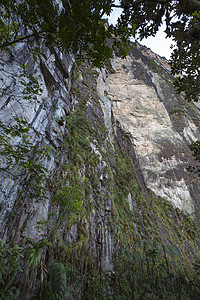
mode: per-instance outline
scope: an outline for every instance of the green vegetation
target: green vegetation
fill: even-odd
[[[199,178],[200,176],[200,141],[197,141],[193,142],[190,146],[190,148],[197,162],[197,164],[193,166],[189,166],[188,169],[189,171],[193,172],[198,175]]]
[[[42,2],[38,0],[27,0],[22,3],[12,0],[4,0],[0,6],[0,20],[1,24],[0,37],[0,49],[4,50],[26,41],[35,58],[38,58],[41,54],[41,38],[48,45],[54,46],[64,52],[71,50],[79,53],[80,58],[86,57],[97,66],[103,66],[106,59],[109,61],[113,56],[113,51],[118,51],[122,57],[128,55],[129,38],[138,34],[140,39],[155,35],[163,22],[166,26],[165,32],[167,37],[172,37],[177,43],[171,58],[172,75],[178,74],[182,75],[176,79],[174,85],[179,93],[184,91],[187,100],[193,100],[197,101],[200,93],[199,76],[199,42],[200,6],[198,1],[190,0],[189,5],[187,0],[154,1],[138,0],[130,1],[120,0],[120,5],[115,5],[112,0],[90,0],[81,4],[79,0],[61,1],[60,5],[52,0],[46,0]],[[114,8],[121,8],[122,12],[115,26],[106,24],[105,15],[109,16]],[[109,39],[113,41],[109,46],[107,42]]]
[[[18,298],[20,294],[19,290],[12,289],[15,282],[17,274],[23,271],[21,260],[23,256],[22,252],[23,248],[18,246],[19,245],[14,245],[12,248],[1,239],[0,242],[0,295],[2,299],[11,299],[13,300]]]
[[[51,264],[49,268],[49,287],[50,295],[51,299],[64,299],[65,295],[66,287],[66,272],[65,268],[63,264],[58,262],[55,262]]]
[[[133,248],[129,250],[125,249],[121,250],[116,262],[116,271],[113,279],[115,283],[114,289],[114,293],[116,299],[174,299],[198,299],[200,293],[199,282],[199,278],[198,274],[187,272],[176,263],[176,259],[179,253],[169,245],[156,242],[151,242],[147,240],[135,240]]]
[[[46,238],[42,240],[40,240],[37,242],[35,242],[31,239],[27,239],[26,242],[32,245],[30,247],[26,247],[25,252],[25,262],[28,262],[27,271],[29,268],[34,269],[35,269],[41,261],[42,252],[42,248],[46,246],[52,246],[52,245]]]
[[[18,299],[26,294],[35,299],[142,299],[191,300],[200,298],[200,277],[198,238],[198,231],[193,220],[179,211],[174,209],[170,203],[155,195],[140,184],[134,165],[123,144],[128,145],[129,137],[121,130],[121,144],[115,135],[111,146],[102,120],[98,113],[102,112],[96,92],[96,71],[87,70],[87,64],[78,65],[82,75],[74,67],[71,93],[73,109],[69,115],[59,121],[63,128],[63,143],[57,153],[58,168],[52,174],[48,174],[43,162],[49,157],[51,149],[47,146],[32,140],[30,125],[22,118],[15,118],[8,127],[0,121],[1,172],[18,186],[15,209],[22,208],[26,200],[39,203],[47,199],[46,193],[50,194],[50,205],[48,218],[37,221],[35,227],[38,231],[38,240],[22,239],[25,228],[21,228],[19,245],[12,245],[13,236],[8,235],[11,240],[10,244],[0,241],[0,295],[2,299]],[[107,25],[103,19],[105,12],[108,16],[115,5],[111,0],[90,0],[83,3],[78,0],[62,1],[64,6],[60,7],[53,1],[28,0],[24,1],[5,0],[0,5],[0,49],[6,52],[22,42],[26,42],[35,60],[39,61],[42,54],[41,44],[64,51],[78,51],[80,59],[85,60],[85,55],[96,66],[102,66],[107,58],[108,62],[113,56],[113,51],[119,52],[123,58],[128,52],[128,38],[138,30],[140,38],[155,34],[165,17],[167,35],[175,38],[178,43],[171,60],[172,73],[182,73],[183,77],[175,79],[176,90],[185,92],[187,100],[196,100],[199,92],[198,72],[196,68],[199,64],[199,44],[198,33],[200,17],[195,5],[186,9],[179,4],[186,1],[119,1],[123,11],[116,27]],[[40,102],[39,97],[42,91],[37,79],[28,70],[28,66],[20,63],[19,87],[23,87],[23,97],[28,103]],[[113,258],[110,267],[113,271],[105,271],[105,255]],[[44,79],[48,88],[53,81],[52,77],[43,70]],[[190,147],[199,161],[199,142]],[[108,245],[108,236],[115,253],[106,253]],[[163,74],[161,69],[152,62],[150,68]],[[23,219],[33,216],[23,208]],[[179,20],[174,22],[169,14],[173,11]],[[90,112],[87,102],[98,111]],[[112,48],[107,45],[108,38],[112,40]],[[25,286],[23,290],[20,284],[21,279]],[[30,292],[32,280],[34,287]],[[180,114],[181,110],[173,112]]]
[[[82,67],[82,77],[87,78],[88,86],[82,79],[78,80],[74,70],[74,85],[72,89],[73,96],[78,101],[78,105],[63,122],[66,130],[61,149],[62,154],[66,156],[61,166],[48,180],[48,188],[51,192],[51,206],[48,218],[37,222],[35,228],[43,232],[46,236],[36,241],[31,239],[21,240],[20,252],[16,255],[16,263],[9,259],[2,270],[7,276],[1,283],[1,296],[16,299],[22,293],[14,267],[21,272],[20,278],[26,274],[25,281],[28,287],[30,279],[37,278],[37,287],[33,299],[111,299],[168,299],[179,300],[194,299],[199,296],[199,267],[198,232],[193,220],[179,211],[174,209],[170,203],[155,195],[150,191],[142,187],[138,181],[133,162],[126,151],[116,140],[112,146],[106,137],[106,133],[100,119],[95,119],[96,123],[87,117],[87,105],[88,97],[97,104],[97,95],[90,93],[95,79],[92,73],[88,73],[86,67]],[[16,120],[17,125],[11,129],[3,128],[8,135],[2,132],[6,154],[11,149],[9,157],[10,166],[21,165],[22,158],[16,144],[13,149],[6,138],[13,135],[20,135],[26,146],[24,151],[28,154],[32,147],[28,137],[29,128],[23,120]],[[108,232],[112,232],[112,241],[115,245],[116,252],[113,256],[113,271],[105,271],[103,267],[104,235]],[[15,250],[6,243],[1,250],[2,264]],[[105,220],[98,224],[94,235],[91,227],[95,224],[94,219],[99,218],[103,211]],[[120,129],[121,143],[130,143],[129,137]],[[46,157],[48,150],[37,148]],[[74,230],[73,239],[69,239],[70,230]],[[22,161],[26,167],[26,159]],[[131,197],[132,209],[129,202]],[[43,200],[38,196],[39,201]]]
[[[1,23],[0,38],[0,49],[5,50],[11,46],[13,47],[17,44],[26,41],[35,58],[40,54],[41,46],[40,41],[42,37],[46,44],[50,44],[64,52],[71,50],[76,51],[80,50],[79,56],[82,57],[82,52],[87,53],[88,58],[98,66],[103,65],[104,59],[112,57],[112,49],[107,45],[106,40],[113,35],[119,36],[119,30],[113,28],[110,26],[105,30],[105,22],[102,17],[106,14],[110,14],[112,7],[112,0],[105,1],[99,0],[97,1],[91,0],[86,3],[81,3],[77,0],[69,1],[62,1],[62,5],[57,4],[52,0],[46,0],[42,3],[38,0],[27,0],[21,3],[11,0],[6,0],[1,3],[0,8],[0,19]],[[125,46],[125,41],[130,32],[128,28],[124,34],[124,40],[115,42],[120,46],[121,54],[125,53],[123,46]]]

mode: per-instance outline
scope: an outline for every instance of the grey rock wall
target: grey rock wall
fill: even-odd
[[[1,53],[0,79],[1,84],[0,107],[0,120],[7,126],[16,124],[14,118],[22,118],[26,121],[30,128],[31,143],[34,145],[38,144],[41,148],[47,144],[52,150],[49,158],[43,161],[42,165],[47,168],[50,174],[56,167],[57,153],[61,146],[65,130],[64,127],[64,117],[71,111],[70,92],[71,72],[74,60],[73,54],[65,55],[58,52],[52,47],[48,48],[45,46],[42,47],[42,56],[35,61],[26,44],[21,44],[13,50]],[[6,240],[9,223],[9,217],[12,212],[16,212],[17,198],[17,192],[21,179],[17,179],[18,170],[13,170],[11,175],[1,169],[5,163],[5,157],[2,157],[1,162],[0,204],[1,208],[0,213],[0,220],[1,234]],[[9,237],[15,235],[21,228],[25,226],[27,236],[36,237],[37,234],[33,225],[38,220],[42,218],[47,218],[48,208],[48,200],[41,203],[35,203],[34,200],[27,199],[22,205],[17,212],[16,228],[9,232]],[[26,73],[33,76],[38,82],[39,88],[41,89],[38,95],[32,94],[31,98],[26,98],[26,86],[23,84],[28,82],[27,76],[23,73],[23,69],[19,64],[27,65]],[[19,143],[19,139],[13,138],[13,145]],[[5,165],[8,171],[9,166]],[[32,98],[36,95],[36,99]]]

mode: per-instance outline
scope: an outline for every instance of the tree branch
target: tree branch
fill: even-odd
[[[7,168],[0,168],[0,171],[3,171],[16,178],[19,178],[21,176],[17,175],[16,175],[7,170]]]
[[[14,39],[13,41],[5,43],[2,45],[0,45],[0,49],[2,49],[12,45],[16,43],[21,42],[25,40],[31,38],[29,37],[37,36],[43,32],[39,32],[41,33],[34,33],[17,39]]]
[[[148,2],[155,2],[161,4],[167,4],[173,0],[149,0]],[[146,0],[142,0],[138,1],[135,1],[133,4],[132,2],[130,6],[135,6],[139,4],[141,4],[145,2],[146,2],[148,1]],[[114,4],[113,3],[111,7],[118,8],[124,8],[123,3],[121,4],[123,5],[118,5]],[[197,1],[194,0],[196,3],[198,0]],[[128,4],[127,6],[129,6]]]
[[[120,5],[111,4],[113,5],[110,7],[118,8],[122,8],[122,6]]]

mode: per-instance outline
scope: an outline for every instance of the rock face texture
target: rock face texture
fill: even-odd
[[[8,52],[2,53],[1,60],[1,82],[0,119],[3,124],[7,126],[13,126],[16,122],[15,118],[23,118],[26,122],[30,129],[29,133],[31,144],[28,150],[32,151],[34,145],[48,145],[52,148],[52,152],[49,158],[43,161],[43,166],[47,168],[50,173],[55,167],[56,151],[60,146],[63,140],[63,127],[59,125],[63,117],[71,111],[71,104],[69,98],[70,80],[69,78],[73,63],[73,56],[59,54],[52,48],[43,47],[43,56],[39,61],[35,61],[27,49],[27,44],[15,49],[15,52]],[[2,165],[1,172],[1,184],[0,182],[1,193],[0,197],[1,201],[1,234],[6,239],[8,227],[4,224],[6,224],[8,216],[13,210],[17,200],[19,188],[25,179],[19,170],[14,158],[13,166],[8,160],[6,155],[1,155],[1,161]],[[35,220],[33,216],[29,218],[33,211],[37,211],[37,218],[47,218],[47,204],[43,203],[38,204],[29,199],[27,207],[19,218],[18,231],[24,222],[28,222],[26,226],[27,235],[33,237],[36,233],[34,229]],[[12,140],[12,146],[15,147],[19,144],[20,137],[18,136]],[[38,81],[34,87],[34,82],[28,79],[30,74]],[[31,92],[27,91],[30,86]],[[2,145],[2,151],[5,149]]]
[[[52,47],[43,46],[42,54],[38,60],[34,60],[32,54],[27,51],[25,44],[9,52],[2,53],[1,59],[0,138],[1,142],[0,195],[0,237],[11,245],[18,243],[27,252],[27,237],[32,249],[45,238],[51,242],[51,247],[41,246],[43,264],[51,268],[52,260],[75,267],[83,277],[75,291],[68,294],[67,299],[93,299],[88,296],[91,277],[98,273],[102,282],[102,272],[117,270],[116,260],[121,249],[133,249],[136,240],[148,240],[171,245],[177,250],[181,261],[183,256],[186,264],[190,265],[199,251],[198,238],[198,213],[200,188],[198,182],[187,170],[187,166],[195,163],[188,146],[191,142],[199,139],[199,110],[195,105],[186,103],[182,97],[175,94],[167,61],[141,46],[131,48],[130,53],[125,60],[116,55],[112,62],[107,62],[102,70],[96,69],[87,62],[77,63],[73,54],[63,55]],[[22,286],[23,273],[17,277],[15,289],[20,293],[19,299],[31,299],[37,295],[42,270],[42,264],[36,266],[32,271],[26,270],[26,262],[23,266],[24,273],[28,272],[29,281],[24,279],[26,283]],[[69,284],[71,292],[74,282]],[[83,278],[89,278],[86,284]],[[48,275],[51,281],[51,270]]]
[[[168,200],[176,207],[190,214],[195,213],[195,202],[198,202],[199,190],[196,186],[191,184],[191,175],[187,172],[187,167],[192,160],[191,154],[187,144],[199,139],[199,109],[194,106],[189,106],[181,97],[176,95],[171,84],[173,80],[170,76],[169,68],[166,61],[160,61],[155,57],[152,61],[148,53],[143,51],[143,55],[139,52],[143,48],[139,49],[135,49],[131,51],[129,56],[124,60],[117,56],[112,64],[113,72],[105,79],[101,77],[100,81],[104,80],[104,86],[99,82],[99,92],[103,98],[105,93],[105,111],[106,117],[105,126],[111,128],[108,121],[111,115],[111,111],[126,133],[130,134],[139,162],[145,181],[146,186],[158,195]]]

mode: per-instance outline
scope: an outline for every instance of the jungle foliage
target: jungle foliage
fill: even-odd
[[[22,2],[11,0],[2,0],[0,6],[0,21],[1,25],[0,36],[0,49],[5,50],[10,46],[13,46],[24,41],[28,42],[28,46],[38,55],[40,51],[41,38],[48,44],[48,43],[53,45],[63,51],[78,51],[80,56],[84,53],[97,66],[103,65],[104,61],[113,57],[113,52],[117,47],[123,57],[128,54],[129,38],[137,33],[140,39],[150,36],[154,36],[163,22],[167,25],[165,31],[167,37],[172,37],[177,44],[171,57],[172,75],[179,75],[175,82],[175,87],[178,92],[184,92],[187,100],[192,100],[197,101],[200,93],[200,83],[199,85],[200,67],[199,35],[200,29],[200,6],[199,1],[193,0],[188,1],[184,0],[120,0],[120,5],[115,5],[115,0],[90,0],[82,2],[78,0],[63,0],[59,3],[53,0],[47,0],[43,1],[35,0],[27,0]],[[116,26],[108,25],[105,21],[105,16],[109,16],[115,6],[123,10]],[[107,43],[108,39],[112,40],[112,48]]]
[[[132,214],[124,203],[130,185],[134,182],[132,170],[129,161],[125,163],[125,157],[122,153],[115,158],[115,175],[109,168],[105,171],[111,176],[103,184],[110,182],[108,195],[100,194],[98,185],[99,181],[97,166],[99,159],[91,150],[91,143],[97,136],[85,114],[85,108],[75,111],[67,118],[66,127],[68,131],[62,150],[66,151],[66,163],[63,167],[59,182],[55,180],[51,184],[52,201],[51,210],[52,223],[47,220],[37,224],[37,228],[43,229],[46,236],[36,241],[29,239],[22,240],[20,245],[9,245],[0,239],[0,294],[3,299],[16,299],[20,297],[19,278],[25,276],[26,282],[35,276],[41,277],[35,299],[68,299],[72,296],[76,299],[152,299],[200,299],[200,272],[198,257],[193,269],[188,270],[181,263],[182,258],[170,245],[148,239],[143,239],[144,233],[139,232],[141,239],[132,239],[132,244],[128,246],[115,239],[119,248],[116,254],[114,272],[103,272],[101,266],[101,257],[94,261],[89,252],[89,242],[88,233],[83,226],[83,219],[89,220],[91,211],[99,208],[102,202],[114,195],[115,206],[112,212],[114,217],[120,218],[120,237],[122,241],[128,213]],[[83,58],[86,53],[89,60],[99,67],[103,65],[105,59],[111,59],[116,46],[123,57],[128,53],[129,37],[139,32],[140,39],[155,34],[165,17],[166,33],[178,42],[171,60],[172,72],[182,74],[175,82],[178,92],[184,91],[188,100],[196,100],[199,92],[199,38],[199,1],[191,1],[189,6],[184,5],[185,1],[121,1],[122,14],[116,26],[105,24],[104,15],[109,15],[115,5],[113,0],[63,0],[61,6],[50,0],[28,0],[24,1],[4,0],[0,2],[0,50],[7,51],[24,41],[36,59],[41,55],[41,40],[61,50],[78,52],[78,56]],[[18,179],[19,185],[19,198],[18,205],[22,205],[25,198],[43,202],[46,198],[46,190],[43,184],[47,178],[43,162],[49,156],[50,148],[39,144],[31,139],[31,129],[25,120],[16,118],[10,127],[0,122],[1,161],[3,165],[0,170],[2,173],[9,174],[10,181]],[[27,73],[28,83],[21,78],[21,84],[25,86],[24,98],[28,100],[37,101],[36,95],[41,92],[40,87],[34,77]],[[63,243],[63,237],[76,221],[77,225],[77,243]],[[83,177],[81,173],[83,166],[86,168],[88,177]],[[113,44],[112,49],[106,42],[112,38]],[[90,198],[91,192],[96,203],[91,204]],[[22,69],[26,71],[26,66],[21,65]],[[19,142],[13,143],[14,137]],[[124,241],[129,235],[125,233]],[[15,280],[19,286],[14,286]],[[120,191],[116,191],[120,186]]]
[[[29,266],[33,266],[36,273],[36,266],[40,264],[41,272],[45,276],[41,278],[41,288],[37,290],[37,294],[31,299],[83,299],[87,300],[100,299],[115,299],[119,300],[124,299],[132,299],[137,300],[142,299],[146,300],[150,299],[177,300],[197,300],[200,296],[200,267],[198,259],[195,264],[193,273],[181,266],[179,252],[170,245],[157,242],[153,242],[143,239],[136,239],[132,248],[127,249],[121,248],[118,253],[114,261],[115,265],[114,272],[102,271],[97,266],[85,273],[81,272],[79,268],[68,262],[55,260],[50,263],[48,267],[44,266],[44,262],[41,256],[41,251],[43,247],[51,245],[47,240],[39,241],[37,244],[30,240],[28,242],[34,247],[25,248],[25,253],[26,259],[29,259]],[[0,294],[2,299],[17,299],[20,295],[20,291],[12,287],[18,273],[27,271],[21,264],[23,257],[24,248],[17,246],[11,247],[1,240],[0,249]]]

